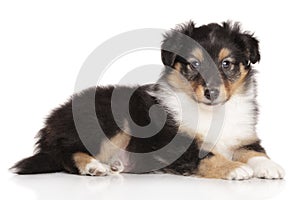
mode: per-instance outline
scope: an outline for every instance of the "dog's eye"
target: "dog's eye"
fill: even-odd
[[[222,68],[226,70],[230,69],[231,67],[231,62],[227,60],[223,60],[225,61],[222,61]]]
[[[195,67],[197,67],[201,66],[201,63],[197,61],[194,61],[190,63]]]

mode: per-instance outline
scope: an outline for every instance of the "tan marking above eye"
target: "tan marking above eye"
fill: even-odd
[[[249,71],[250,70],[246,70],[244,65],[241,62],[239,66],[240,68],[240,75],[238,79],[233,83],[229,83],[226,87],[227,92],[229,96],[231,96],[235,93],[237,93],[243,89],[243,86],[242,88],[245,79]]]
[[[218,61],[221,62],[221,61],[229,56],[230,56],[231,52],[228,48],[222,48],[219,53],[218,57]]]
[[[195,48],[191,53],[197,60],[202,61],[204,60],[203,53],[201,49],[197,48]]]

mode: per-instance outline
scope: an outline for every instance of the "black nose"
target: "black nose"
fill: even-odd
[[[219,95],[219,90],[214,88],[209,88],[211,89],[205,89],[204,92],[204,96],[209,100],[213,101],[217,99]]]

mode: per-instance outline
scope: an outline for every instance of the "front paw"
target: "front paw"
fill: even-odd
[[[246,165],[242,165],[238,167],[233,170],[227,175],[225,179],[230,180],[244,180],[252,178],[253,174],[253,170],[249,167]]]
[[[281,166],[280,166],[271,160],[265,157],[254,157],[250,159],[249,159],[247,163],[253,170],[254,172],[254,176],[258,178],[273,179],[281,179],[284,177],[285,173]]]

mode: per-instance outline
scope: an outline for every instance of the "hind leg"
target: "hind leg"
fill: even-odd
[[[79,152],[73,154],[73,160],[75,165],[78,170],[78,173],[82,175],[101,176],[105,176],[109,174],[109,166],[105,164],[101,163],[97,160],[91,156],[85,153]]]
[[[111,159],[109,163],[110,169],[110,173],[113,174],[118,174],[122,172],[123,170],[124,172],[124,167],[122,161],[118,159]]]
[[[73,154],[73,160],[75,165],[78,170],[78,173],[82,175],[100,176],[104,176],[119,173],[124,170],[122,162],[118,160],[114,160],[108,164],[109,165],[100,162],[91,156],[85,153],[79,152]]]

